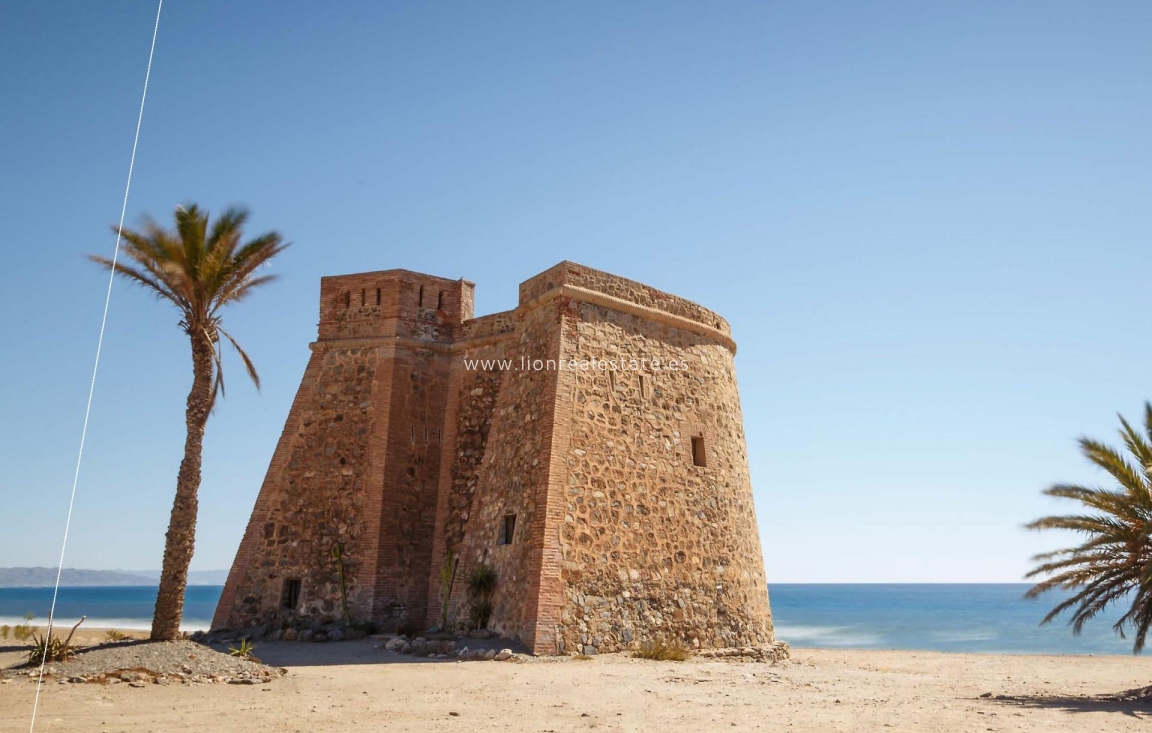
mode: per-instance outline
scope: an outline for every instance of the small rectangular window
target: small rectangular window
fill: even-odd
[[[283,584],[281,600],[281,606],[286,609],[294,609],[298,606],[301,589],[301,579],[285,579]]]
[[[706,454],[703,436],[696,436],[691,438],[691,444],[693,464],[700,467],[706,467]]]
[[[420,285],[418,293],[418,307],[424,308],[424,285]]]
[[[516,518],[516,514],[506,514],[503,518],[498,544],[501,545],[508,545],[512,543],[515,528]]]
[[[439,291],[438,295],[437,306],[437,310],[444,310],[444,295],[445,295],[444,291]]]

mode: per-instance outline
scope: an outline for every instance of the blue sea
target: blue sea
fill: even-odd
[[[1110,628],[1118,613],[1111,613],[1090,623],[1081,636],[1075,636],[1061,619],[1043,628],[1038,623],[1060,597],[1056,595],[1033,601],[1023,599],[1026,584],[771,584],[770,595],[777,636],[796,647],[921,650],[1029,654],[1131,654],[1131,642],[1122,639]],[[57,605],[57,623],[68,626],[84,614],[90,627],[149,628],[157,587],[61,587]],[[32,612],[40,620],[46,619],[53,589],[49,588],[0,588],[0,624],[18,624],[23,613]],[[184,630],[207,629],[222,586],[189,586],[186,596]]]
[[[1080,636],[1074,636],[1064,617],[1040,627],[1040,622],[1051,608],[1068,596],[1053,592],[1032,601],[1023,597],[1030,584],[770,584],[769,591],[777,637],[796,647],[924,650],[938,651],[1028,654],[1132,654],[1132,641],[1122,639],[1110,627],[1124,611],[1113,609],[1088,623]]]
[[[154,586],[95,587],[61,587],[57,598],[55,622],[56,626],[72,626],[83,616],[87,616],[84,627],[100,628],[145,629],[150,628],[158,588]],[[23,623],[22,617],[27,613],[35,614],[33,623],[46,623],[52,599],[53,588],[0,588],[0,625]],[[223,586],[187,586],[182,627],[184,631],[194,631],[208,628]]]

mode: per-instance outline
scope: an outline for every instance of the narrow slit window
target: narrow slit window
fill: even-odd
[[[301,589],[301,579],[290,578],[284,580],[281,598],[281,606],[286,609],[293,609],[297,608],[299,601]]]
[[[418,299],[418,306],[422,308],[424,307],[424,287],[422,284],[419,288]]]
[[[439,291],[438,295],[437,306],[437,310],[443,310],[444,306],[444,291]]]
[[[691,438],[691,445],[693,464],[700,467],[706,467],[706,455],[704,439],[702,436],[696,436]]]
[[[349,290],[344,293],[344,304],[345,308],[350,308],[351,302],[351,294]]]
[[[512,544],[515,529],[516,519],[516,514],[506,514],[503,518],[500,534],[498,541],[498,545],[507,545]]]
[[[361,305],[362,307],[366,305],[366,290],[362,288],[361,293]]]

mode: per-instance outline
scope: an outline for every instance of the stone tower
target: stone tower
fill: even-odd
[[[657,638],[699,648],[766,645],[775,641],[753,503],[729,326],[720,316],[684,299],[574,263],[564,262],[522,283],[515,310],[473,318],[473,284],[398,270],[322,278],[319,335],[217,608],[213,628],[285,625],[348,616],[393,628],[421,629],[438,624],[442,597],[439,577],[450,551],[458,563],[448,605],[452,619],[468,618],[465,577],[481,563],[497,571],[490,627],[541,654],[620,650]]]

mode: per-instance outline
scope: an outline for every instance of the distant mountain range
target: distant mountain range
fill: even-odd
[[[61,573],[61,586],[128,586],[157,585],[159,581],[160,571],[95,570],[66,568]],[[0,569],[0,587],[50,587],[55,585],[57,569],[45,567],[10,567]],[[189,585],[223,585],[226,579],[228,570],[216,570],[194,571],[189,572]]]

